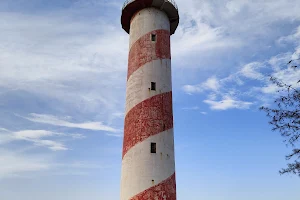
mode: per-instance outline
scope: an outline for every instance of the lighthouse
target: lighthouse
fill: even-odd
[[[129,48],[127,81],[126,92],[126,102],[124,126],[124,134],[122,158],[121,187],[121,200],[176,200],[175,158],[174,149],[174,140],[173,119],[172,96],[171,63],[170,37],[175,31],[179,23],[179,17],[177,5],[173,0],[128,0],[123,4],[121,20],[122,28],[130,35]]]

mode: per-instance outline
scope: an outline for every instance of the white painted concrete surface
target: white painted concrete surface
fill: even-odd
[[[141,143],[139,143],[129,150],[124,157],[122,161],[122,171],[121,194],[121,200],[127,200],[145,190],[153,186],[152,180],[154,180],[154,185],[159,183],[173,175],[175,171],[173,128],[150,137]],[[150,146],[151,142],[155,142],[156,144],[157,154],[150,154]]]
[[[131,22],[130,31],[130,41],[129,48],[142,36],[154,30],[159,30],[161,29],[170,31],[170,24],[168,16],[163,12],[155,8],[145,8],[137,13],[134,17]]]
[[[135,106],[139,103],[153,96],[167,92],[169,92],[172,90],[171,75],[171,59],[164,59],[162,60],[155,60],[148,63],[141,67],[133,73],[130,77],[127,82],[126,95],[126,106],[125,115]],[[156,91],[148,90],[151,86],[151,82],[156,82]]]

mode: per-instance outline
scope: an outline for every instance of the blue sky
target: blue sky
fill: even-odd
[[[0,0],[0,195],[1,199],[10,200],[63,200],[68,199],[119,200],[120,174],[127,62],[129,36],[120,27],[120,11],[123,1],[89,0]],[[294,0],[243,0],[222,1],[210,0],[177,0],[181,18],[176,34],[172,36],[172,61],[175,131],[177,190],[179,200],[203,200],[267,200],[299,199],[299,178],[292,176],[280,176],[277,171],[286,165],[284,155],[289,152],[278,133],[271,132],[264,113],[257,111],[260,105],[271,105],[277,89],[268,82],[268,75],[274,75],[290,84],[300,77],[300,73],[286,68],[285,63],[292,58],[298,58],[300,51],[300,0]]]

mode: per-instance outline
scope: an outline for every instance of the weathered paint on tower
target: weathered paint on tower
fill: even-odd
[[[122,160],[121,195],[121,200],[176,200],[176,190],[174,148],[173,117],[172,100],[171,65],[170,40],[170,35],[174,33],[179,23],[179,17],[177,7],[175,2],[167,0],[131,0],[124,3],[121,21],[123,27],[130,35],[127,82],[124,136]]]

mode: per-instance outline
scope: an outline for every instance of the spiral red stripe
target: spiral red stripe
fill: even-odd
[[[137,105],[129,111],[125,118],[124,138],[123,143],[123,157],[129,149],[138,143],[141,142],[151,136],[172,128],[173,128],[173,123],[172,100],[172,92],[164,93],[163,94],[157,95],[144,101]]]
[[[130,200],[167,200],[176,200],[176,185],[175,172],[173,175],[164,181],[150,188],[131,198]]]
[[[129,55],[128,71],[127,80],[130,76],[130,75],[140,67],[149,62],[158,59],[169,59],[171,58],[170,51],[170,32],[166,30],[154,30],[138,39],[132,46],[130,50]],[[157,41],[155,42],[151,41],[151,34],[156,34]]]

